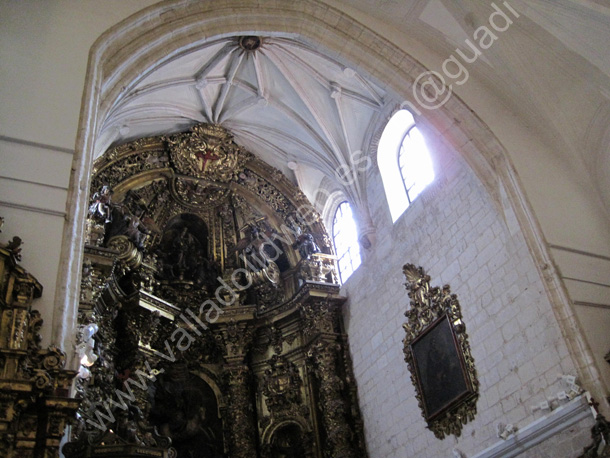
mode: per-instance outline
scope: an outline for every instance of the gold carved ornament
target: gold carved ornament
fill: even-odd
[[[228,131],[219,126],[207,124],[197,124],[188,132],[167,137],[171,159],[178,173],[215,182],[227,182],[232,181],[251,155],[234,143],[232,136]]]
[[[100,243],[89,247],[93,267],[100,269],[102,257],[107,255],[112,261],[100,284],[115,285],[119,270],[139,273],[132,278],[141,281],[138,303],[152,304],[155,297],[172,305],[188,307],[198,314],[205,297],[194,300],[182,282],[179,289],[164,283],[164,263],[175,266],[154,250],[164,235],[163,229],[178,215],[187,214],[201,218],[209,230],[209,257],[219,261],[228,273],[238,266],[236,248],[243,233],[237,228],[253,219],[269,218],[269,227],[261,223],[254,241],[260,244],[269,239],[281,241],[295,273],[299,254],[283,239],[298,233],[311,233],[320,246],[328,238],[320,219],[306,199],[285,177],[233,143],[230,134],[218,126],[197,125],[187,133],[144,139],[117,147],[100,158],[92,189],[111,188],[114,194],[107,206],[122,206],[127,216],[138,218],[149,231],[130,233],[123,229],[113,237],[104,237],[121,215],[116,215],[108,225],[107,211],[94,214],[101,229]],[[302,304],[316,300],[323,301],[303,311],[311,324],[306,343],[300,343],[300,330],[294,327],[290,338],[275,330],[269,341],[277,355],[282,353],[283,339],[290,344],[297,338],[298,352],[304,352],[313,340],[327,339],[327,352],[316,353],[315,366],[320,376],[324,401],[320,401],[305,389],[305,366],[294,367],[288,359],[281,367],[265,361],[267,394],[253,390],[254,379],[250,360],[253,332],[266,320],[242,311],[250,306],[223,308],[224,317],[206,330],[183,355],[185,362],[208,369],[226,382],[223,392],[227,446],[234,458],[257,456],[256,418],[267,419],[268,439],[272,440],[274,428],[286,421],[300,424],[304,435],[319,430],[311,449],[329,448],[333,457],[366,457],[354,388],[348,388],[354,376],[344,374],[350,364],[345,344],[333,344],[339,332],[339,303],[337,282],[328,282],[327,274],[333,258],[330,254],[314,253],[305,260],[317,263],[308,278],[316,283],[302,285],[301,293],[291,289],[284,295],[281,268],[261,253],[256,253],[265,263],[250,263],[261,268],[249,271],[259,311],[268,306],[267,318],[282,313],[291,320],[297,320]],[[164,345],[175,329],[157,316],[144,316],[151,308],[138,309],[138,314],[120,312],[125,321],[119,326],[111,319],[106,327],[99,321],[98,341],[105,349],[91,369],[93,383],[86,390],[91,401],[116,397],[110,387],[129,374],[124,370],[117,378],[114,369],[127,367],[125,361],[139,350],[134,343],[166,353]],[[95,313],[100,309],[111,311],[123,306],[121,291],[103,287],[98,295],[90,294]],[[322,409],[323,421],[313,426],[310,422],[319,405]],[[123,427],[130,445],[139,437],[128,427]],[[142,370],[138,359],[129,369]],[[301,208],[309,210],[313,215],[301,216]],[[108,374],[108,379],[101,380],[102,370]],[[110,371],[100,365],[108,361]],[[270,408],[265,417],[264,405]],[[146,416],[144,405],[138,406]],[[333,295],[324,300],[320,295]]]
[[[66,355],[56,347],[42,348],[40,331],[43,324],[40,312],[32,309],[33,301],[42,295],[43,288],[36,278],[19,265],[21,257],[21,239],[16,235],[9,243],[0,243],[0,456],[4,458],[47,457],[58,456],[58,447],[66,425],[72,420],[79,404],[78,400],[69,397],[70,386],[77,372],[65,369]],[[0,217],[0,227],[3,221]]]
[[[296,365],[285,358],[275,354],[269,361],[270,367],[265,370],[262,382],[262,393],[265,397],[268,409],[273,412],[290,409],[292,407],[301,403],[301,392],[302,380]]]
[[[405,314],[407,321],[403,326],[406,333],[403,351],[416,392],[416,397],[429,428],[439,440],[448,435],[460,436],[464,424],[474,419],[479,385],[459,302],[455,294],[451,294],[449,284],[441,287],[430,287],[430,278],[421,268],[407,263],[403,268],[411,307]]]

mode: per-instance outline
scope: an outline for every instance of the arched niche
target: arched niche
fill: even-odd
[[[307,458],[307,453],[304,447],[304,441],[303,432],[299,426],[293,423],[294,424],[287,424],[282,427],[277,429],[274,434],[271,441],[271,456],[274,458]]]
[[[188,213],[182,213],[172,218],[166,225],[163,232],[163,236],[160,242],[161,244],[168,243],[171,239],[176,237],[183,233],[188,233],[196,240],[197,246],[207,254],[208,246],[208,231],[204,222],[196,215]]]
[[[221,414],[218,387],[199,375],[189,371],[185,364],[175,363],[166,366],[164,371],[149,388],[150,407],[149,418],[152,424],[158,429],[159,433],[172,439],[172,446],[178,451],[178,456],[185,455],[195,458],[219,458],[223,456],[225,447],[223,433],[224,429]]]
[[[262,436],[263,448],[270,458],[286,458],[290,457],[299,458],[311,458],[313,454],[311,443],[312,437],[311,431],[308,431],[307,425],[298,418],[289,418],[277,423],[269,425]]]
[[[159,239],[158,252],[162,260],[162,275],[169,282],[186,286],[202,286],[206,281],[206,275],[209,270],[208,231],[207,226],[203,220],[195,214],[189,213],[182,213],[173,217],[167,222]]]

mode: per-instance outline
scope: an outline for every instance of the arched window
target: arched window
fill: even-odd
[[[434,178],[434,174],[429,154],[422,135],[417,127],[413,126],[408,130],[403,139],[399,148],[398,159],[399,169],[409,204],[411,203]]]
[[[434,173],[428,150],[421,132],[415,125],[415,121],[411,113],[406,110],[400,110],[390,119],[383,132],[379,143],[378,154],[378,162],[384,185],[386,196],[394,223],[406,209],[434,178]]]
[[[336,256],[337,254],[339,272],[342,283],[346,281],[353,272],[361,264],[361,260],[356,225],[353,216],[351,208],[348,202],[344,201],[338,207],[336,211],[332,226],[332,232]]]

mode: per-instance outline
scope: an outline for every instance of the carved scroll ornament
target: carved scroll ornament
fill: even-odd
[[[438,287],[430,287],[430,277],[424,273],[423,269],[412,264],[407,264],[402,268],[407,281],[405,285],[409,293],[411,307],[405,314],[407,321],[403,326],[407,336],[403,339],[405,360],[411,373],[411,379],[415,387],[417,400],[430,430],[441,440],[448,434],[460,435],[463,425],[475,418],[478,395],[478,382],[459,302],[455,294],[451,294],[449,285]]]

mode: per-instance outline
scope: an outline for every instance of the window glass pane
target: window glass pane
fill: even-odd
[[[350,206],[348,202],[343,202],[338,206],[333,223],[332,234],[338,261],[338,265],[341,281],[345,282],[357,267],[361,264],[361,260],[358,241],[357,229]]]
[[[399,110],[392,117],[386,125],[380,139],[378,148],[377,161],[391,215],[394,222],[401,216],[410,204],[434,178],[433,169],[428,150],[423,137],[415,125],[415,121],[411,113],[406,110]]]
[[[417,127],[413,127],[407,133],[404,138],[400,147],[398,160],[400,172],[409,201],[412,202],[423,190],[426,186],[432,182],[434,178],[434,174],[429,154],[423,137]]]

